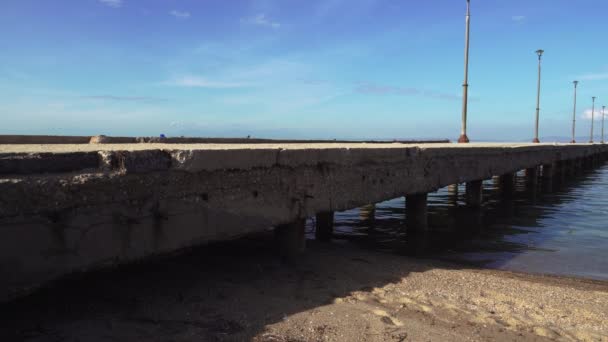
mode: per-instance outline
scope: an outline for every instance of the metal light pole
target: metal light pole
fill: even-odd
[[[542,55],[544,52],[544,50],[540,49],[535,52],[538,56],[538,70],[537,93],[537,97],[535,125],[535,136],[533,140],[533,143],[538,143],[540,142],[538,138],[539,128],[539,121],[540,101],[540,97],[541,75],[541,61]]]
[[[593,103],[592,101],[592,111],[591,126],[590,139],[589,143],[593,143],[594,124],[594,109],[595,101],[596,97],[594,95],[592,98]]]
[[[602,106],[602,118],[601,135],[601,143],[604,144],[604,129],[605,111],[605,107],[607,106]]]
[[[577,91],[577,86],[579,82],[575,80],[574,82],[573,80],[574,88],[574,107],[573,112],[572,131],[572,139],[571,143],[576,143],[575,138],[576,115],[576,111]]]
[[[467,0],[466,24],[465,39],[464,77],[463,88],[463,96],[462,119],[461,134],[458,140],[459,143],[468,143],[469,139],[467,135],[467,121],[468,99],[468,70],[469,48],[469,42],[470,20],[470,0]]]

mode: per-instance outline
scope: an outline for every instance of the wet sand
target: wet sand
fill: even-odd
[[[465,266],[363,250],[349,243],[308,241],[308,251],[299,259],[290,263],[276,258],[269,236],[264,235],[193,250],[185,254],[73,277],[18,301],[0,306],[0,341],[300,341],[482,341],[561,340],[608,341],[608,282],[475,269]]]

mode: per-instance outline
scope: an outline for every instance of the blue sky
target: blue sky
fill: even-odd
[[[283,138],[458,138],[460,125],[463,66],[465,0],[69,0],[4,0],[0,15],[0,134],[62,134],[244,136]],[[469,127],[470,140],[519,140],[532,138],[534,120],[537,59],[533,51],[544,48],[541,111],[541,136],[569,136],[572,111],[572,80],[579,79],[578,136],[588,136],[590,121],[585,114],[591,107],[591,96],[598,96],[597,107],[608,104],[608,65],[605,44],[607,0],[472,0]]]

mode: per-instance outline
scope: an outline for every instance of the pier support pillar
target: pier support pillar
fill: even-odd
[[[503,196],[507,197],[511,197],[515,191],[515,174],[513,173],[509,173],[500,176],[500,185],[501,191]]]
[[[482,206],[483,200],[483,183],[481,179],[476,181],[466,182],[466,202],[468,206],[474,208],[478,208]]]
[[[564,174],[567,176],[572,176],[576,175],[576,167],[575,160],[573,159],[568,160],[564,161]]]
[[[583,158],[583,165],[584,169],[592,169],[593,167],[593,160],[591,156],[588,156]]]
[[[428,220],[427,197],[427,193],[417,194],[406,195],[406,221],[408,228],[411,228],[415,230],[426,230],[428,227]]]
[[[543,190],[546,192],[552,192],[553,190],[553,184],[556,170],[556,166],[553,162],[552,164],[545,164],[542,166],[542,170]]]
[[[360,208],[360,219],[363,221],[374,222],[375,220],[376,205],[374,204],[370,204],[364,206]]]
[[[452,184],[447,186],[447,203],[450,205],[457,205],[458,201],[459,191],[459,184]]]
[[[556,165],[552,163],[553,164],[544,164],[542,167],[542,176],[544,180],[548,181],[553,180],[556,170]]]
[[[576,173],[577,175],[583,173],[585,168],[585,159],[583,158],[577,158],[575,161],[576,169]]]
[[[324,241],[330,241],[333,234],[334,222],[334,212],[332,211],[330,212],[317,213],[316,218],[316,225],[315,236],[317,240]]]
[[[564,183],[566,181],[568,174],[568,162],[564,160],[562,161],[557,161],[555,165],[555,174],[557,178],[560,183]]]
[[[304,252],[306,239],[305,236],[305,219],[298,219],[288,224],[280,225],[275,228],[275,237],[279,252],[281,256],[291,259]]]
[[[532,168],[527,168],[525,171],[526,183],[531,186],[536,186],[538,183],[539,169],[538,167],[534,167]]]

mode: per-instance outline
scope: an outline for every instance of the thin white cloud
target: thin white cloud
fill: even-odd
[[[419,96],[443,100],[461,100],[461,96],[456,94],[452,94],[416,88],[407,88],[385,85],[380,85],[369,83],[359,83],[354,90],[357,93],[371,95],[389,95],[412,96]],[[469,98],[472,103],[478,100],[473,97]]]
[[[97,0],[101,3],[110,7],[117,8],[121,7],[123,4],[123,0]]]
[[[169,14],[177,18],[182,19],[187,19],[191,17],[191,15],[189,12],[185,11],[183,11],[173,10],[169,12]]]
[[[82,96],[79,98],[90,100],[108,101],[119,102],[164,102],[169,100],[162,98],[143,96],[128,96],[106,95],[91,95],[89,96]]]
[[[518,16],[513,16],[511,17],[512,21],[517,22],[521,22],[525,20],[526,18],[525,16],[521,15],[516,15]]]
[[[586,74],[579,77],[578,79],[583,81],[587,81],[604,80],[608,79],[608,73],[592,73],[590,74]]]
[[[592,108],[588,108],[590,109],[586,109],[581,116],[582,119],[587,120],[591,120],[592,116]],[[602,116],[602,110],[601,105],[600,107],[596,107],[594,113],[594,120],[601,120]],[[607,111],[606,109],[605,114],[608,114],[608,110]]]
[[[186,76],[177,77],[170,80],[162,83],[164,85],[181,87],[204,88],[214,88],[219,89],[236,88],[240,88],[250,86],[249,84],[240,82],[224,81],[212,81],[205,78],[193,75],[184,75]]]
[[[245,19],[242,19],[241,22],[248,24],[276,29],[280,28],[281,24],[279,22],[273,21],[267,18],[265,14],[261,13],[253,17]]]

